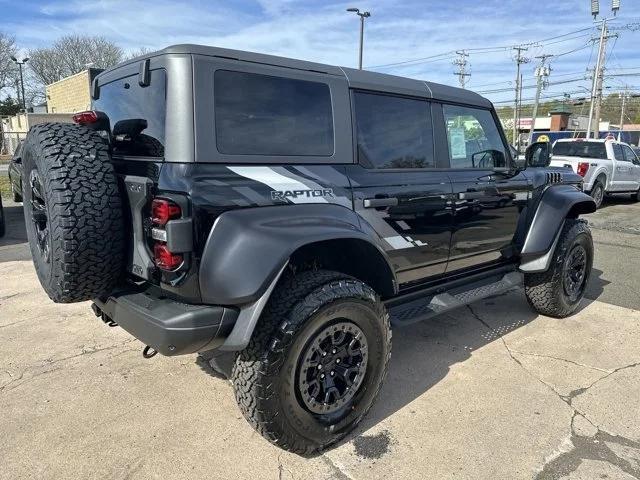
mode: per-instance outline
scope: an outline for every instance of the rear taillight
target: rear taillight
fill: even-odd
[[[577,174],[583,177],[585,177],[585,176],[589,169],[590,164],[587,162],[579,162],[577,168]]]
[[[169,251],[166,244],[158,242],[154,246],[154,260],[157,267],[161,269],[170,271],[175,270],[181,266],[185,258],[180,254],[175,254]]]
[[[97,123],[99,119],[98,113],[94,111],[84,111],[73,115],[73,120],[75,124],[85,125]]]
[[[170,200],[161,198],[157,198],[152,201],[151,212],[152,221],[155,225],[164,226],[170,220],[180,218],[182,212],[180,206]]]
[[[153,246],[154,262],[159,269],[167,271],[174,271],[180,268],[184,263],[184,257],[182,253],[178,253],[172,252],[170,246],[171,242],[168,242],[168,236],[167,231],[171,226],[170,221],[182,218],[183,214],[181,206],[173,200],[166,198],[159,197],[152,200],[150,216],[152,225],[151,232],[151,237],[153,241]]]

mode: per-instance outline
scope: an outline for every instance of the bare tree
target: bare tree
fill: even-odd
[[[113,43],[102,37],[75,35],[68,35],[60,38],[49,48],[33,49],[29,51],[30,60],[28,64],[36,79],[46,85],[50,84],[81,71],[89,67],[100,68],[109,68],[123,60],[123,50]]]
[[[0,31],[0,91],[7,87],[11,87],[15,86],[16,70],[16,65],[11,59],[11,57],[17,55],[17,49],[14,38]]]
[[[128,52],[125,56],[124,60],[130,60],[140,56],[148,54],[154,51],[155,50],[143,46],[136,50]]]

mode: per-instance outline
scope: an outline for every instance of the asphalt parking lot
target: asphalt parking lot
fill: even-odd
[[[321,455],[309,459],[286,453],[268,444],[245,422],[235,404],[230,383],[212,375],[193,356],[142,358],[142,345],[118,328],[107,328],[93,316],[88,304],[57,305],[49,301],[37,282],[25,238],[21,207],[4,199],[9,233],[0,243],[0,478],[135,478],[366,479],[380,478],[471,479],[617,479],[640,478],[640,247],[640,205],[620,198],[609,202],[589,218],[596,243],[594,273],[586,300],[577,315],[560,321],[533,314],[520,291],[491,298],[429,321],[394,331],[394,347],[389,374],[379,400],[362,425],[349,439]]]

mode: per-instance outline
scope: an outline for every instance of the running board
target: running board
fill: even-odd
[[[467,305],[481,299],[500,294],[522,285],[523,273],[513,271],[501,276],[492,276],[442,292],[433,294],[428,294],[423,297],[400,304],[389,307],[390,319],[393,326],[403,326],[425,320],[453,309]]]

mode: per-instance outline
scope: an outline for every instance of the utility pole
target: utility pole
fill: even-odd
[[[604,67],[606,55],[606,44],[609,37],[606,24],[608,19],[603,19],[602,22],[598,53],[598,57],[594,73],[591,105],[590,110],[590,117],[589,121],[592,127],[588,129],[588,133],[587,137],[591,138],[591,132],[593,132],[593,138],[599,138],[599,125],[601,109],[602,94],[604,74]]]
[[[364,27],[365,19],[371,16],[370,12],[366,11],[367,12],[362,12],[357,8],[348,8],[346,11],[356,13],[360,18],[360,31],[359,54],[359,69],[362,70],[363,64],[363,51],[364,31]]]
[[[466,68],[468,64],[468,60],[469,54],[464,50],[460,50],[455,53],[460,57],[452,62],[454,65],[458,66],[458,70],[453,74],[458,76],[460,86],[464,89],[466,85],[467,77],[471,77],[471,73],[467,72]]]
[[[519,112],[522,88],[520,66],[523,64],[527,63],[531,60],[522,56],[522,52],[527,51],[529,47],[520,46],[512,47],[516,52],[516,60],[515,58],[517,69],[515,83],[515,99],[513,117],[513,133],[512,137],[515,148],[519,151],[518,125],[519,119]]]
[[[628,93],[627,87],[625,87],[625,88],[621,95],[622,97],[621,112],[618,137],[617,139],[619,143],[621,140],[621,135],[623,127],[625,111],[625,105]]]
[[[588,126],[586,134],[586,138],[591,138],[592,132],[595,139],[599,137],[599,127],[602,98],[602,93],[606,55],[606,40],[612,36],[608,35],[607,23],[608,19],[604,17],[601,21],[598,55],[592,81],[591,101],[590,108]],[[600,0],[591,0],[591,12],[595,21],[600,12]],[[611,10],[614,16],[619,12],[621,0],[612,0],[611,6]],[[595,126],[594,123],[594,115],[595,117]]]
[[[547,59],[553,56],[553,55],[544,54],[535,58],[541,58],[540,66],[536,68],[535,75],[537,78],[537,86],[536,93],[532,115],[532,120],[528,140],[528,145],[532,144],[535,125],[541,92],[545,84],[546,78],[550,75],[551,67],[544,65]]]

